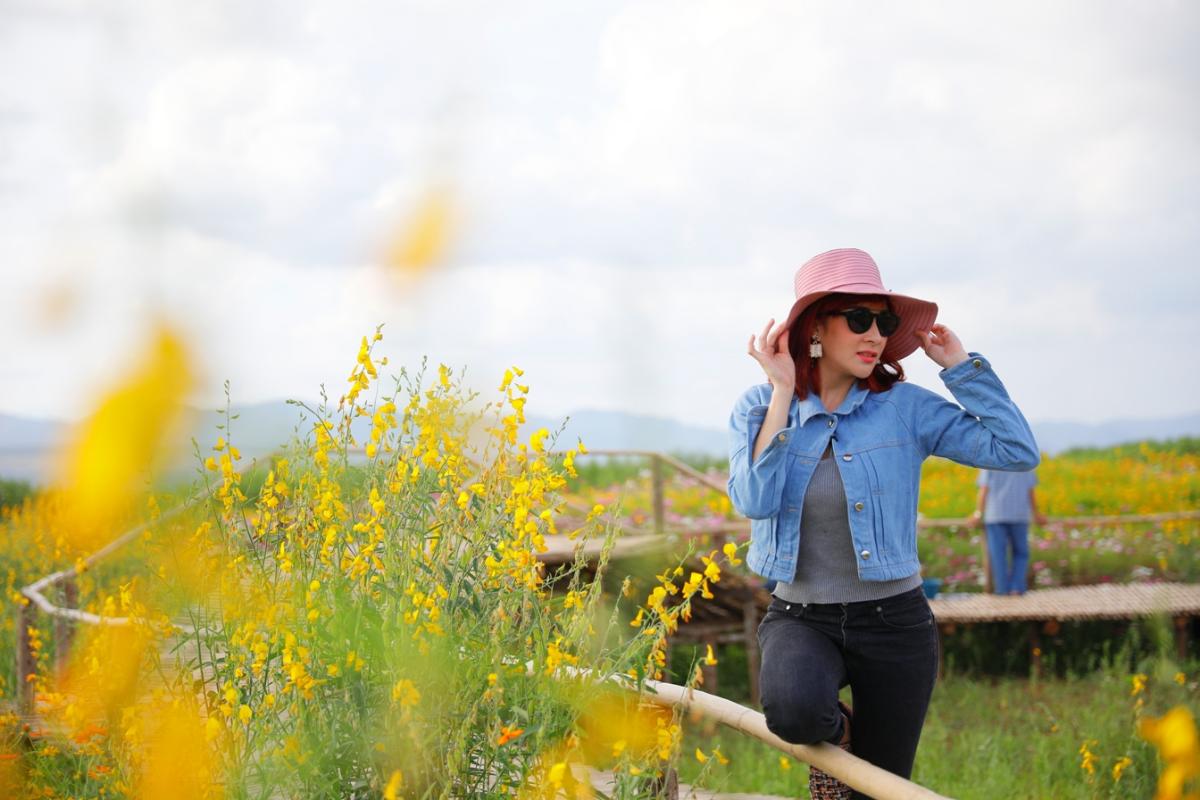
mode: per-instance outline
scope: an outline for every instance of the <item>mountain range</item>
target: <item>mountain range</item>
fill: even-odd
[[[556,450],[574,447],[580,438],[590,450],[634,449],[719,457],[727,455],[728,437],[723,428],[697,426],[662,417],[614,411],[583,409],[561,418],[529,416],[523,429],[526,433],[545,426],[552,434],[547,444]],[[1178,417],[1146,420],[1125,419],[1096,423],[1057,421],[1030,423],[1042,451],[1051,455],[1076,447],[1103,447],[1130,442],[1200,436],[1200,413]],[[69,436],[70,426],[61,421],[0,414],[0,477],[41,483],[48,478],[52,453]],[[249,457],[270,452],[300,430],[302,409],[280,401],[234,407],[230,438]],[[215,412],[198,412],[191,427],[198,442],[215,442],[223,417]],[[360,418],[361,434],[369,428],[369,419]]]

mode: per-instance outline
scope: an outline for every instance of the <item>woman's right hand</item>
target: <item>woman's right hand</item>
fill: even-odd
[[[795,380],[795,363],[788,349],[787,329],[782,326],[774,328],[774,320],[772,317],[758,337],[759,345],[755,345],[755,335],[750,336],[748,352],[762,367],[774,388],[794,388]]]

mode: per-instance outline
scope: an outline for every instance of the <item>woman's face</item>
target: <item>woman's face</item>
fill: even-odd
[[[851,376],[857,379],[867,378],[878,364],[888,338],[880,334],[877,320],[873,320],[870,327],[864,333],[855,333],[849,328],[847,320],[844,316],[835,313],[821,315],[817,321],[817,332],[822,344],[823,354],[818,363],[824,379]],[[867,299],[849,299],[833,311],[838,311],[853,308],[866,308],[872,311],[884,311],[888,309],[886,301]]]

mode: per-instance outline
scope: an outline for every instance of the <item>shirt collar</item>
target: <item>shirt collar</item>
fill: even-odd
[[[819,397],[816,393],[810,392],[806,399],[800,400],[794,393],[792,400],[792,412],[795,416],[797,425],[802,427],[811,417],[828,413],[823,406]],[[844,416],[854,411],[865,399],[869,393],[869,389],[862,387],[856,381],[841,404],[833,413]]]

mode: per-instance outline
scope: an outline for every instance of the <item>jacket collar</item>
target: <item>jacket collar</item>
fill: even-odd
[[[795,417],[797,425],[801,427],[814,416],[828,413],[816,393],[810,392],[805,399],[801,400],[793,393],[791,413]],[[833,413],[840,415],[848,415],[860,406],[870,392],[856,381],[841,404]]]

